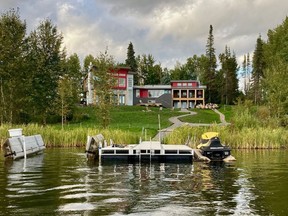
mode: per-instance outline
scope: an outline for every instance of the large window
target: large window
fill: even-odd
[[[119,78],[119,87],[126,87],[126,84],[125,83],[126,79],[124,78]]]
[[[148,90],[149,97],[152,98],[157,98],[166,93],[171,93],[171,91],[169,90]]]

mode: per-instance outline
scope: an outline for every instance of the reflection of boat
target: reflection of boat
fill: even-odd
[[[26,136],[22,135],[22,129],[20,128],[18,129],[10,129],[9,132],[11,137],[6,140],[2,147],[4,154],[5,157],[8,158],[18,159],[19,158],[25,158],[30,155],[35,154],[41,153],[45,148],[45,146],[42,138],[41,135]]]
[[[192,162],[194,150],[186,145],[168,145],[162,144],[158,141],[142,141],[138,144],[133,144],[124,146],[113,144],[112,143],[108,146],[102,135],[98,134],[97,136],[88,137],[86,148],[86,153],[88,158],[98,158],[102,160],[102,161],[106,160],[127,161],[140,161],[148,161],[165,162],[172,161],[179,162],[188,161]]]
[[[196,147],[201,150],[200,151],[201,154],[206,157],[213,161],[221,160],[225,160],[227,158],[231,155],[231,148],[227,146],[222,145],[218,136],[218,133],[216,132],[207,132],[203,134],[202,133],[200,144]]]

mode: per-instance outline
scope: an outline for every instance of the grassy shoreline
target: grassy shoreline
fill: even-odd
[[[141,136],[142,140],[148,140],[155,136],[159,128],[159,119],[160,121],[160,127],[165,128],[171,125],[169,118],[174,116],[178,116],[184,114],[177,110],[165,109],[161,110],[158,108],[154,107],[147,109],[144,107],[137,106],[133,107],[125,106],[120,106],[118,107],[114,107],[111,112],[111,123],[108,129],[102,129],[100,124],[99,117],[97,114],[97,109],[92,107],[79,107],[74,117],[74,121],[70,122],[62,129],[61,124],[56,124],[43,126],[38,124],[16,125],[6,124],[0,125],[0,144],[2,145],[9,136],[8,130],[12,128],[22,128],[24,135],[29,136],[27,135],[41,134],[47,147],[83,147],[86,145],[87,135],[91,136],[102,133],[107,141],[111,139],[116,143],[123,144],[138,143]]]
[[[195,148],[199,142],[202,133],[210,131],[214,131],[219,132],[219,136],[221,140],[221,142],[235,149],[283,149],[283,148],[287,149],[288,145],[288,131],[284,128],[278,128],[276,129],[259,127],[261,128],[248,128],[236,129],[232,126],[220,126],[215,125],[208,127],[193,127],[185,126],[176,129],[170,134],[165,138],[165,142],[172,144],[181,143],[185,143],[188,137],[190,138],[190,146]]]
[[[160,117],[160,126],[162,129],[168,127],[171,123],[168,118],[185,114],[178,110],[151,108],[148,110],[144,107],[116,107],[111,111],[112,119],[109,129],[101,129],[100,123],[97,116],[97,109],[90,107],[82,107],[77,112],[74,121],[64,126],[63,130],[60,124],[48,125],[44,126],[36,124],[18,125],[14,125],[6,124],[0,125],[0,144],[2,145],[8,137],[8,129],[15,128],[23,128],[23,134],[27,136],[37,134],[41,134],[47,147],[85,147],[88,134],[90,136],[102,133],[108,142],[111,138],[116,143],[123,144],[138,143],[141,136],[142,140],[148,140],[156,135],[159,127],[159,115]],[[288,147],[288,130],[283,127],[257,126],[253,122],[252,126],[246,126],[249,117],[242,116],[247,112],[241,111],[243,115],[237,114],[238,118],[238,122],[231,116],[232,108],[227,106],[222,112],[228,117],[228,122],[231,118],[232,122],[231,126],[221,126],[213,125],[209,127],[196,127],[184,126],[176,129],[164,139],[164,142],[170,144],[185,143],[189,136],[191,147],[196,147],[200,139],[201,134],[208,131],[214,131],[219,132],[220,136],[222,142],[234,148],[249,149],[279,149]],[[220,118],[216,113],[210,119],[205,119],[205,123],[215,123],[215,118]],[[196,118],[205,118],[203,113]],[[241,119],[244,123],[239,122]]]

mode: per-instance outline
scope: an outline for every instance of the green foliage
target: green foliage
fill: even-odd
[[[253,63],[252,78],[252,82],[250,91],[250,95],[251,95],[253,99],[255,104],[259,104],[263,101],[263,97],[262,93],[263,91],[262,78],[263,80],[265,66],[264,55],[263,47],[264,43],[260,35],[257,40],[256,46],[253,57]]]
[[[113,92],[113,88],[115,85],[116,80],[115,79],[113,75],[113,71],[118,69],[115,68],[115,63],[113,57],[108,55],[106,51],[104,54],[100,53],[98,57],[95,60],[96,63],[92,69],[93,74],[95,78],[93,81],[94,83],[94,89],[96,89],[97,105],[99,108],[99,114],[98,116],[101,120],[102,126],[103,128],[107,128],[110,122],[110,111],[113,104],[113,102],[112,98],[114,93]]]
[[[287,98],[288,92],[287,84],[288,82],[288,75],[287,77],[288,66],[287,62],[282,62],[280,59],[278,62],[271,67],[270,67],[266,70],[265,71],[265,77],[269,77],[269,79],[265,79],[264,82],[264,87],[266,95],[267,104],[269,108],[272,117],[276,117],[280,119],[285,117],[288,113],[288,96]]]
[[[137,61],[136,61],[134,48],[132,42],[130,42],[127,49],[127,57],[125,61],[125,64],[130,67],[131,71],[133,72],[137,72]],[[134,77],[134,84],[138,84],[139,80],[138,74],[135,74]]]
[[[287,41],[288,35],[288,18],[286,15],[286,17],[282,24],[278,26],[274,29],[273,30],[269,30],[267,34],[268,38],[266,45],[265,43],[263,48],[264,50],[264,57],[266,66],[268,66],[272,65],[280,59],[284,62],[288,63],[288,54],[287,56],[288,50],[288,39]]]
[[[155,62],[154,58],[151,54],[147,55],[143,54],[142,56],[139,55],[136,60],[137,60],[138,68],[137,76],[139,77],[138,81],[138,85],[143,85],[143,84],[147,85],[151,85],[158,84],[161,82],[162,74],[162,68],[160,64],[155,64]]]
[[[162,78],[161,76],[160,84],[167,85],[169,85],[171,81],[171,78],[170,73],[167,68],[164,68],[163,71]]]
[[[54,104],[56,100],[57,96],[57,89],[59,77],[64,73],[63,65],[65,57],[65,52],[61,48],[63,39],[62,35],[58,33],[56,26],[52,25],[51,21],[47,20],[42,21],[37,29],[31,33],[28,39],[29,51],[29,68],[31,84],[31,88],[30,92],[31,98],[30,102],[31,110],[31,116],[41,116],[41,123],[46,124],[47,119],[49,115],[54,115],[56,111]]]
[[[74,54],[69,57],[66,61],[64,65],[64,70],[63,75],[59,78],[58,85],[58,97],[55,106],[59,108],[57,110],[59,115],[60,113],[62,117],[62,125],[68,118],[68,116],[72,117],[75,107],[75,105],[79,103],[80,99],[80,93],[83,91],[81,83],[82,81],[82,76],[80,62],[78,55],[74,53]]]
[[[224,104],[233,104],[233,103],[238,96],[238,80],[237,76],[238,68],[237,62],[235,54],[231,55],[230,49],[226,45],[225,50],[225,52],[219,55],[219,57],[221,64],[221,69],[219,73],[218,74],[218,85],[219,92],[221,95],[221,103]]]
[[[287,94],[288,95],[287,89],[288,75],[287,77],[288,65],[288,44],[287,40],[288,36],[288,17],[286,17],[282,24],[277,27],[273,30],[268,30],[268,38],[267,43],[263,45],[264,58],[265,62],[265,68],[263,76],[263,83],[262,90],[263,88],[264,98],[265,102],[269,108],[270,112],[270,117],[277,118],[282,126],[287,126],[288,104]]]
[[[237,148],[246,149],[265,149],[267,148],[272,149],[287,148],[288,138],[288,131],[283,128],[277,128],[272,130],[269,128],[260,127],[258,128],[250,128],[244,127],[240,129],[234,130],[233,126],[226,127],[213,125],[208,127],[194,127],[184,126],[176,129],[165,139],[165,143],[169,143],[173,144],[182,143],[182,144],[186,142],[189,137],[190,141],[189,145],[194,148],[199,144],[200,140],[202,134],[206,132],[214,131],[219,133],[220,139],[223,144],[228,145],[233,149]]]
[[[158,115],[160,115],[161,125],[162,128],[166,128],[172,123],[167,120],[171,117],[183,114],[183,113],[174,110],[168,109],[159,110],[159,108],[150,107],[148,112],[144,107],[136,106],[119,106],[111,108],[111,122],[108,128],[104,129],[101,126],[101,119],[98,118],[99,107],[77,107],[74,116],[74,120],[68,124],[64,125],[63,131],[60,124],[47,125],[45,126],[36,124],[14,125],[6,124],[0,125],[0,143],[2,143],[8,138],[8,129],[15,128],[22,128],[25,135],[41,134],[42,135],[47,146],[54,147],[84,147],[88,136],[95,135],[99,133],[103,134],[107,140],[112,139],[115,143],[126,144],[138,143],[140,138],[149,140],[150,138],[155,136],[158,130]]]
[[[94,65],[96,64],[95,57],[94,59],[93,55],[90,54],[88,55],[84,58],[84,70],[87,70],[91,62],[93,66]]]
[[[219,103],[219,99],[218,88],[216,77],[217,60],[215,52],[214,43],[213,28],[211,24],[210,26],[209,33],[206,46],[206,55],[207,61],[205,61],[203,74],[202,78],[205,85],[206,84],[207,85],[207,89],[205,94],[207,103]]]
[[[57,98],[55,106],[58,107],[58,114],[61,115],[62,121],[62,129],[64,125],[64,124],[67,120],[67,118],[70,113],[71,116],[73,108],[73,107],[75,103],[73,95],[74,84],[72,79],[66,75],[65,74],[58,82],[58,98]]]
[[[183,65],[178,62],[176,64],[174,68],[174,69],[171,70],[171,80],[196,80],[197,78],[198,64],[198,60],[196,55],[194,55],[193,58],[188,58],[186,63],[184,64]]]
[[[231,120],[232,125],[233,123],[233,128],[237,129],[250,128],[265,128],[276,129],[280,127],[281,127],[281,120],[276,116],[273,117],[271,114],[271,108],[268,106],[255,106],[251,100],[245,100],[244,102],[238,101],[238,102],[237,106],[233,106]]]
[[[26,33],[26,23],[20,20],[19,13],[12,9],[0,17],[0,88],[0,124],[7,122],[16,123],[21,121],[21,114],[25,112],[28,109],[27,104],[28,100],[26,95],[27,95],[29,91],[27,87],[27,74],[22,72],[25,70],[26,54],[26,49],[25,51],[26,43],[25,35]]]
[[[219,109],[218,110],[225,116],[225,120],[228,122],[232,121],[231,120],[232,112],[232,110],[234,106],[228,105],[220,105]]]

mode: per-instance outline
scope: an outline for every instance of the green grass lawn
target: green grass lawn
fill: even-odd
[[[146,130],[151,136],[156,134],[159,127],[159,116],[160,118],[160,127],[163,128],[169,127],[172,124],[169,120],[170,117],[181,115],[184,114],[179,112],[179,108],[175,110],[164,108],[161,110],[157,107],[150,107],[147,111],[146,107],[140,106],[116,106],[111,109],[111,117],[110,122],[109,129],[116,129],[128,131],[138,133]],[[99,110],[94,107],[79,107],[75,113],[75,117],[73,121],[69,123],[69,126],[64,126],[67,127],[72,128],[81,126],[89,128],[94,127],[101,127],[101,123],[100,119]],[[60,125],[57,126],[60,127]]]
[[[107,140],[112,139],[117,143],[137,143],[139,138],[146,139],[152,138],[156,135],[159,128],[159,116],[161,129],[169,127],[171,123],[169,120],[170,117],[186,114],[176,109],[174,110],[166,108],[160,109],[156,107],[149,107],[148,111],[146,107],[136,106],[116,106],[111,109],[111,122],[108,129],[102,130],[99,111],[96,107],[78,107],[73,116],[73,120],[64,125],[63,130],[61,124],[50,124],[45,126],[31,123],[26,125],[10,125],[8,124],[0,125],[0,142],[4,142],[7,137],[8,129],[13,128],[22,128],[25,135],[41,134],[48,146],[62,147],[79,146],[85,146],[87,135],[95,135],[101,132]],[[197,115],[181,118],[181,121],[199,123],[210,123],[219,122],[219,116],[211,110],[202,110],[194,109],[191,111],[196,111]]]
[[[212,110],[204,109],[192,109],[191,111],[198,113],[194,115],[191,115],[179,118],[181,121],[191,123],[208,123],[206,124],[220,123],[220,120],[219,115]]]

